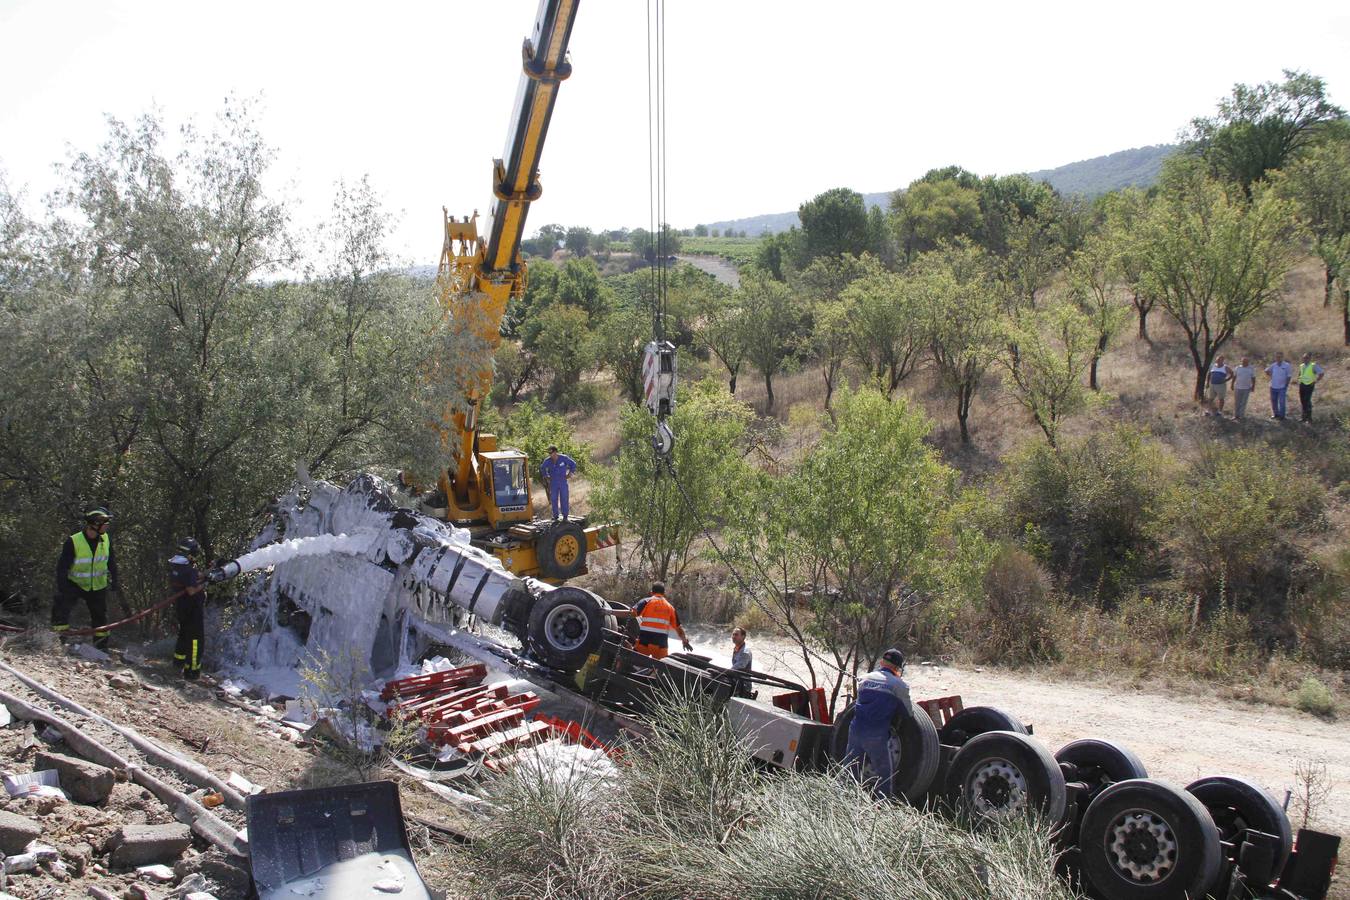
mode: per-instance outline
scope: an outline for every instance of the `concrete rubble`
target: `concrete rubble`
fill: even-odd
[[[63,789],[69,798],[79,803],[98,805],[105,803],[118,779],[114,771],[103,766],[74,757],[49,751],[40,751],[35,756],[35,766],[40,769],[51,769],[57,772]]]
[[[180,823],[159,825],[126,825],[114,836],[110,860],[113,866],[129,868],[175,860],[192,844],[192,832],[188,826]]]
[[[6,856],[22,853],[27,846],[42,834],[42,826],[34,820],[8,811],[0,811],[0,853]]]

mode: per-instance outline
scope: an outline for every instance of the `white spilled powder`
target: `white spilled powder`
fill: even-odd
[[[526,748],[513,755],[511,762],[519,766],[526,766],[559,786],[575,781],[580,786],[593,786],[608,781],[616,775],[615,764],[603,751],[582,746],[554,738]]]
[[[248,552],[236,560],[242,573],[254,571],[281,563],[298,557],[327,555],[337,553],[360,556],[368,552],[376,538],[373,532],[359,532],[354,534],[323,534],[286,540]]]

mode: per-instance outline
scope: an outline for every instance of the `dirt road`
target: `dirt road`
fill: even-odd
[[[1074,739],[1091,737],[1109,739],[1126,745],[1140,757],[1151,775],[1183,786],[1202,776],[1227,774],[1245,777],[1264,785],[1280,800],[1295,787],[1294,768],[1300,760],[1323,760],[1333,790],[1315,826],[1350,836],[1350,723],[1323,721],[1302,713],[1260,705],[1241,705],[1209,696],[1182,696],[1045,679],[1031,675],[989,670],[977,671],[944,666],[913,665],[905,674],[915,696],[922,699],[959,694],[966,705],[999,705],[1033,726],[1035,736],[1053,751]],[[792,659],[785,645],[752,641],[756,668],[789,677],[802,667],[799,659]],[[696,652],[729,651],[729,641],[722,630],[692,628]]]

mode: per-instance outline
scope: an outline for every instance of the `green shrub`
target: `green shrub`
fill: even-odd
[[[985,606],[978,616],[974,632],[980,638],[974,652],[980,661],[1015,664],[1047,661],[1057,656],[1056,639],[1050,614],[1052,601],[1049,580],[1037,562],[1027,552],[1008,544],[991,561],[983,579]]]
[[[1335,699],[1329,689],[1319,680],[1312,676],[1308,676],[1301,683],[1295,697],[1295,704],[1297,708],[1308,713],[1327,718],[1334,717],[1336,709]]]
[[[1010,459],[1003,477],[1003,506],[1010,535],[1024,541],[1026,548],[1063,577],[1070,588],[1104,589],[1109,595],[1117,593],[1126,577],[1137,572],[1152,559],[1156,544],[1154,524],[1169,460],[1159,445],[1134,428],[1122,426],[1107,432],[1096,432],[1056,449],[1037,443]]]
[[[1309,558],[1297,538],[1325,528],[1325,490],[1315,478],[1298,468],[1290,453],[1259,449],[1206,448],[1180,479],[1168,489],[1160,522],[1161,534],[1175,554],[1190,585],[1212,606],[1230,599],[1240,608],[1265,623],[1278,626],[1288,622],[1287,598],[1306,589],[1311,577]]]
[[[562,416],[547,411],[538,400],[532,398],[504,412],[489,407],[484,410],[481,425],[483,431],[497,434],[500,447],[513,447],[522,451],[528,456],[532,468],[531,477],[540,484],[539,465],[548,455],[547,448],[555,444],[561,453],[571,456],[576,462],[580,472],[585,473],[590,465],[590,445],[577,440],[570,425]]]

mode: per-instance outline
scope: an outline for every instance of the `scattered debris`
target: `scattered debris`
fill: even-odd
[[[11,797],[52,797],[64,800],[68,798],[61,788],[58,773],[54,770],[44,770],[24,774],[4,775],[3,782],[5,788]]]
[[[70,654],[91,662],[110,662],[112,656],[89,644],[76,644],[69,648]]]
[[[242,795],[250,795],[260,793],[264,788],[251,782],[245,777],[234,771],[230,771],[226,781],[228,785],[236,790]]]
[[[174,869],[162,864],[155,864],[137,867],[136,874],[143,878],[162,883],[168,883],[174,881],[176,877]]]
[[[34,820],[11,812],[0,810],[0,853],[6,856],[23,852],[29,844],[42,834],[42,826]]]
[[[34,764],[39,768],[55,770],[62,786],[68,797],[76,802],[94,805],[103,804],[108,798],[117,779],[116,773],[109,768],[81,759],[48,751],[40,751],[36,754]]]
[[[125,825],[113,838],[111,861],[114,866],[129,868],[175,859],[190,846],[192,839],[191,829],[186,825],[179,823],[160,825]]]

